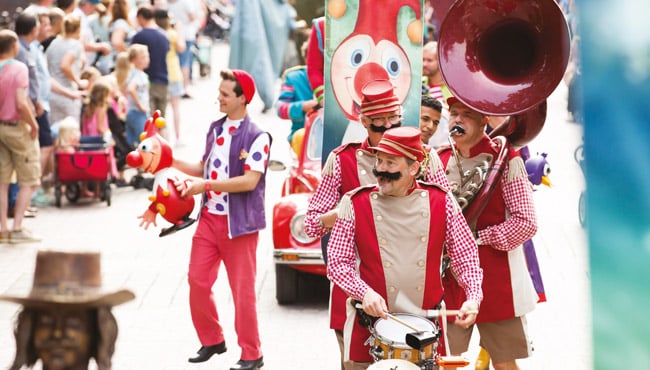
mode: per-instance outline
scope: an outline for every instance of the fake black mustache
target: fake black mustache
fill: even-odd
[[[381,177],[392,181],[398,180],[402,177],[402,173],[400,172],[389,172],[385,171],[379,172],[374,167],[372,171],[376,178],[377,178]]]
[[[402,126],[401,125],[401,121],[397,123],[390,126],[391,127],[380,126],[376,126],[372,124],[370,124],[370,129],[372,132],[379,133],[384,133],[386,130],[398,127]]]

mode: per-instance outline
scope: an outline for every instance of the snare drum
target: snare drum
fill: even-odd
[[[388,319],[378,319],[373,326],[374,345],[372,351],[376,360],[381,359],[400,359],[416,363],[420,363],[424,360],[433,358],[436,354],[436,350],[437,340],[425,346],[420,350],[415,349],[406,344],[406,334],[414,332],[413,330],[394,320]],[[403,313],[392,314],[420,331],[438,333],[436,325],[428,319],[413,314]]]
[[[388,359],[386,360],[382,360],[373,364],[369,366],[367,370],[396,370],[394,369],[401,370],[421,370],[421,368],[413,363],[405,360],[397,359]]]

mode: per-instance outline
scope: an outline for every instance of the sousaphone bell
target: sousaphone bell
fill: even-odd
[[[568,27],[561,10],[554,0],[458,0],[449,9],[441,27],[438,45],[439,62],[442,75],[452,93],[465,104],[487,115],[512,115],[525,112],[538,105],[548,97],[561,81],[568,63],[570,44]]]
[[[494,139],[504,136],[506,140],[499,140],[502,149],[487,174],[480,189],[463,213],[472,228],[502,174],[510,146],[520,147],[525,145],[538,135],[542,128],[546,117],[546,100],[562,79],[568,63],[570,48],[569,30],[561,9],[554,0],[458,0],[448,9],[440,28],[438,44],[438,53],[440,70],[449,89],[461,102],[475,110],[490,116],[510,116],[489,135]]]

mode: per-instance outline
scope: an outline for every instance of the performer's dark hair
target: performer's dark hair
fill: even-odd
[[[421,104],[423,106],[425,106],[433,109],[439,112],[442,112],[442,105],[439,100],[429,95],[422,95]]]

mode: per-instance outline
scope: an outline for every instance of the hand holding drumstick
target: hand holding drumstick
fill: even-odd
[[[477,302],[467,300],[469,301],[464,302],[457,314],[455,324],[465,329],[471,326],[475,322],[478,312],[479,306]]]

